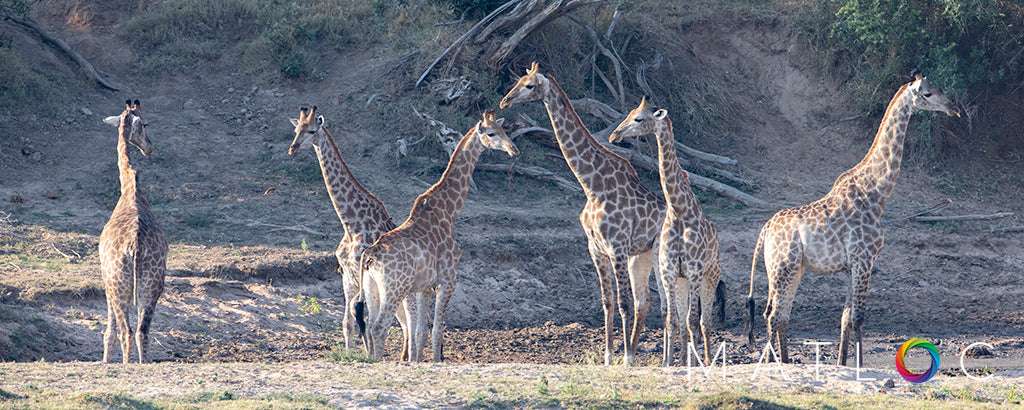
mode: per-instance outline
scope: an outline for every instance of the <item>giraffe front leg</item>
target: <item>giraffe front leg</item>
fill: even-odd
[[[414,343],[417,354],[421,361],[424,360],[423,352],[425,348],[428,331],[429,295],[426,291],[417,295],[417,313],[414,317],[416,318],[415,335]]]
[[[640,340],[651,305],[649,281],[654,264],[653,249],[638,255],[633,256],[628,259],[628,271],[633,300],[633,325],[630,343],[634,357],[638,348]]]
[[[635,335],[638,340],[639,336],[637,331],[637,327],[633,297],[633,291],[629,274],[629,259],[627,255],[617,255],[613,260],[613,277],[615,281],[616,303],[618,307],[623,326],[624,346],[624,351],[623,366],[632,366],[635,360],[636,346],[633,342]]]
[[[715,318],[719,314],[713,309],[719,304],[720,286],[721,282],[720,277],[720,268],[716,261],[712,261],[714,266],[706,267],[703,272],[700,292],[701,308],[700,324],[705,351],[705,361],[710,364],[711,357],[710,354],[710,343],[713,330],[715,327]],[[715,314],[708,314],[703,312],[711,312]],[[723,356],[723,365],[725,360]]]
[[[433,328],[432,337],[433,359],[436,363],[444,361],[443,350],[443,334],[445,327],[445,315],[447,307],[454,292],[456,284],[452,282],[447,282],[438,287],[436,296]]]
[[[658,257],[661,259],[660,264],[659,275],[663,289],[661,293],[664,295],[665,307],[664,321],[663,360],[663,366],[667,367],[672,365],[674,350],[673,342],[675,332],[674,328],[674,324],[678,322],[679,309],[677,305],[677,299],[676,288],[678,284],[676,280],[679,270],[678,258],[671,258],[666,255]]]
[[[695,352],[698,346],[697,339],[697,331],[700,325],[700,317],[708,314],[709,310],[702,309],[702,305],[700,305],[699,282],[696,278],[692,277],[693,268],[687,268],[687,274],[686,289],[687,293],[686,298],[687,302],[686,311],[686,327],[688,334],[689,340],[687,348],[687,355],[689,355],[689,346],[693,346]],[[705,364],[707,361],[707,357],[705,357]],[[705,354],[707,352],[705,347]]]
[[[615,289],[612,280],[612,273],[610,264],[608,258],[591,247],[590,251],[593,262],[597,271],[601,292],[601,299],[604,316],[605,328],[605,366],[611,365],[611,358],[614,347],[614,311]]]
[[[846,366],[849,350],[854,350],[857,345],[862,343],[862,328],[865,317],[866,299],[872,264],[870,260],[852,269],[850,292],[841,322],[841,333],[839,361],[839,365]],[[861,358],[858,354],[855,359],[857,367],[861,366]]]

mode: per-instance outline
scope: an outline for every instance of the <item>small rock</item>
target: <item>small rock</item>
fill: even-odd
[[[36,152],[35,147],[30,145],[30,146],[23,147],[21,151],[23,155],[29,156]]]
[[[42,155],[41,152],[35,151],[30,157],[30,159],[37,162],[41,160],[42,159]]]
[[[92,116],[93,114],[93,112],[87,108],[84,108],[84,106],[81,110],[82,113],[87,116]]]
[[[227,91],[228,93],[232,93],[236,90],[232,87],[229,87]]]
[[[11,203],[19,204],[23,204],[27,202],[24,198],[18,195],[11,195],[10,200]]]
[[[55,200],[60,198],[60,196],[59,192],[55,191],[46,191],[45,196],[49,199]]]
[[[894,380],[890,378],[885,380],[883,386],[888,389],[891,389],[895,387],[895,382]]]

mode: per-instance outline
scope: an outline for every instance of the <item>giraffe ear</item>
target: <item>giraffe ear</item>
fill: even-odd
[[[317,124],[318,126],[322,126],[325,124],[325,120],[323,116],[321,115],[317,117]]]
[[[660,109],[656,111],[655,111],[653,115],[656,119],[660,120],[664,119],[667,115],[667,111],[664,109]]]
[[[293,126],[298,126],[299,122],[299,119],[293,118],[291,118],[290,121]]]
[[[504,122],[504,118],[500,118],[495,121],[498,126],[501,127],[502,127]]]
[[[114,126],[118,126],[120,123],[120,116],[110,116],[103,119],[103,122],[110,125]]]

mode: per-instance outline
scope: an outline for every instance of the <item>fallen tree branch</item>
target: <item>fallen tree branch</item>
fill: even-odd
[[[912,217],[911,219],[918,222],[928,222],[951,221],[987,220],[999,219],[1016,215],[1012,212],[1003,212],[999,213],[986,215],[966,215],[944,216],[920,216]]]
[[[626,116],[604,103],[590,98],[582,98],[569,101],[578,112],[584,112],[594,116],[610,125],[602,131],[591,134],[600,141],[606,141],[608,137],[615,128]],[[694,149],[677,141],[673,142],[677,150],[687,155],[704,161],[728,165],[736,165],[738,161],[728,157],[709,153]]]
[[[1002,233],[1009,233],[1024,232],[1024,225],[1017,225],[1019,226],[1014,226],[1001,228],[993,230],[993,232]]]
[[[882,226],[888,226],[897,224],[918,217],[934,213],[949,206],[953,203],[951,199],[947,198],[929,207],[919,211],[912,215],[907,217],[889,220],[884,220],[881,222]]]
[[[702,189],[711,190],[721,195],[741,202],[749,206],[760,207],[768,207],[767,202],[745,193],[733,187],[711,179],[702,176],[689,173],[691,184]],[[600,143],[611,151],[629,161],[633,164],[638,167],[654,173],[659,173],[658,160],[634,150],[618,146],[607,142],[607,136],[603,139],[598,139],[599,144]],[[544,128],[542,133],[535,133],[532,135],[542,134],[553,135],[552,131]]]
[[[242,221],[228,218],[224,218],[225,221],[234,224],[241,225],[252,228],[257,227],[267,227],[272,228],[270,232],[285,230],[296,231],[306,233],[320,237],[326,238],[328,236],[322,232],[313,230],[301,225],[294,226],[290,226],[266,223],[258,221]]]
[[[34,32],[42,38],[44,42],[52,44],[60,51],[66,55],[77,64],[84,72],[86,76],[92,79],[102,86],[113,91],[119,91],[119,88],[115,87],[105,80],[101,76],[90,63],[73,50],[62,40],[51,35],[28,17],[21,19],[7,14],[4,18],[11,21],[16,24],[26,27]]]
[[[749,206],[762,207],[768,207],[767,202],[745,193],[733,187],[705,177],[688,172],[691,184],[700,188],[713,191],[723,196],[737,200]],[[653,158],[636,151],[617,146],[606,142],[600,142],[607,148],[638,166],[648,171],[658,173],[659,169],[657,161]]]
[[[500,172],[512,172],[521,175],[547,181],[552,182],[561,187],[576,192],[582,192],[582,188],[576,183],[570,181],[557,175],[553,172],[544,168],[535,166],[524,166],[518,165],[511,167],[507,165],[497,164],[487,164],[477,163],[476,170]]]

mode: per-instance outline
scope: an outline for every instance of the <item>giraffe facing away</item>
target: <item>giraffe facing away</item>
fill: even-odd
[[[597,271],[601,287],[605,326],[605,365],[610,365],[614,342],[614,311],[617,303],[624,329],[624,365],[632,366],[647,314],[650,308],[649,277],[654,265],[654,248],[665,214],[665,202],[642,184],[630,163],[601,145],[590,133],[579,118],[564,92],[550,76],[541,73],[535,61],[525,76],[521,77],[499,104],[502,109],[516,103],[542,100],[546,108],[557,140],[564,157],[586,194],[587,202],[580,216],[580,222],[588,239],[588,248]]]
[[[377,359],[382,357],[385,346],[387,329],[400,304],[404,306],[409,333],[403,339],[411,362],[419,361],[425,344],[427,320],[427,294],[436,290],[435,308],[432,333],[433,361],[443,361],[442,347],[445,311],[456,286],[456,268],[462,254],[454,238],[454,223],[464,203],[469,189],[471,177],[481,153],[487,148],[506,151],[510,156],[519,155],[518,151],[501,126],[503,119],[495,120],[493,111],[483,112],[483,117],[461,140],[451,156],[447,169],[436,183],[416,199],[407,220],[397,228],[382,236],[364,252],[361,264],[363,271],[363,290],[369,313],[366,330],[370,354]]]
[[[109,364],[115,336],[120,340],[123,364],[130,362],[132,340],[129,319],[131,305],[136,305],[138,310],[137,325],[134,335],[138,353],[139,363],[145,363],[149,340],[148,334],[158,300],[163,292],[168,246],[166,238],[150,209],[148,202],[137,189],[136,171],[132,169],[128,155],[128,143],[135,145],[145,156],[153,152],[144,123],[140,115],[140,104],[138,99],[126,101],[126,109],[118,116],[111,116],[104,119],[105,123],[118,127],[118,140],[117,147],[120,188],[120,197],[110,218],[102,230],[99,241],[101,268],[108,309],[107,328],[104,335],[104,347],[103,362]]]
[[[787,335],[790,314],[796,290],[805,269],[824,274],[851,271],[851,284],[841,320],[841,333],[838,358],[838,365],[846,365],[851,341],[857,345],[861,342],[868,284],[873,263],[883,245],[881,218],[886,202],[893,190],[899,173],[906,130],[912,113],[917,110],[936,111],[959,116],[959,112],[938,88],[919,75],[913,81],[902,86],[890,102],[870,150],[856,166],[840,175],[828,193],[822,198],[809,204],[779,211],[761,229],[755,248],[751,271],[750,291],[748,295],[748,345],[753,348],[754,282],[759,252],[763,249],[769,287],[765,316],[769,343],[774,334],[781,362],[788,362]]]
[[[684,314],[690,343],[696,348],[695,333],[699,304],[699,321],[705,352],[705,363],[710,363],[709,331],[712,325],[711,317],[721,274],[720,258],[717,231],[706,217],[690,185],[688,174],[680,165],[676,156],[675,141],[671,122],[665,109],[656,109],[644,98],[638,107],[632,110],[609,137],[609,141],[615,143],[626,137],[655,134],[658,143],[660,180],[667,204],[666,216],[661,228],[658,253],[658,266],[667,306],[664,331],[664,351],[663,366],[671,366],[673,353],[674,325],[679,322],[679,317]]]
[[[383,202],[361,185],[355,178],[342,158],[334,139],[326,127],[323,116],[316,116],[317,107],[313,106],[311,110],[301,107],[299,118],[290,120],[295,127],[295,137],[289,148],[289,154],[293,155],[300,150],[311,145],[314,147],[331,201],[344,229],[344,234],[335,253],[342,275],[345,304],[343,323],[343,333],[345,340],[345,348],[349,350],[351,339],[356,336],[355,307],[360,288],[360,273],[359,264],[362,252],[381,236],[396,227]]]

